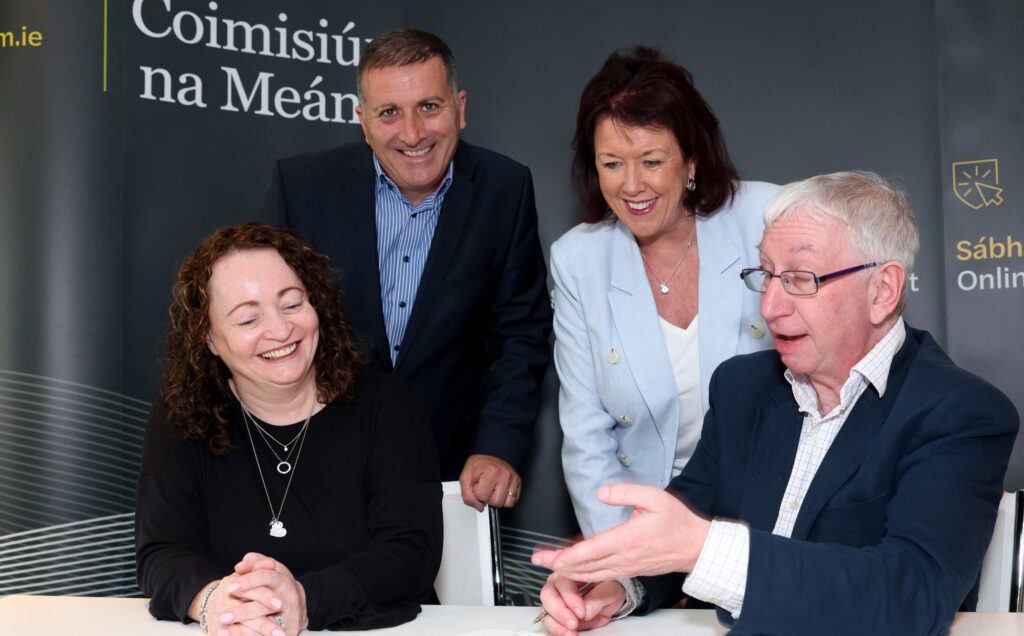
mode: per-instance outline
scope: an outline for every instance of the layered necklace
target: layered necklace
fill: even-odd
[[[262,426],[243,406],[243,411],[244,415],[251,423],[267,445],[271,452],[278,461],[276,468],[277,472],[282,475],[289,474],[293,468],[291,461],[291,456],[297,452],[295,442],[303,438],[308,426],[309,421],[308,418],[299,431],[289,442],[283,443]],[[285,454],[283,459],[277,452],[276,447],[280,447],[282,452]],[[296,462],[298,457],[296,454]]]
[[[691,231],[684,250],[672,271],[666,279],[661,279],[647,260],[641,247],[640,252],[643,261],[648,270],[660,284],[659,289],[662,294],[667,294],[671,291],[667,283],[672,279],[679,269],[689,250],[692,245],[696,225]]]
[[[286,536],[287,532],[280,518],[297,467],[308,429],[311,418],[317,404],[317,400],[315,396],[309,413],[298,433],[288,443],[282,443],[262,427],[246,407],[240,398],[236,393],[243,415],[243,420],[253,453],[258,472],[271,514],[269,534],[273,537],[280,538]],[[276,469],[282,475],[289,475],[280,503],[275,510],[269,493],[255,445],[253,434],[249,426],[250,422],[256,429],[278,462]],[[276,451],[274,444],[281,446],[285,455],[283,459]],[[293,452],[295,456],[292,463]]]

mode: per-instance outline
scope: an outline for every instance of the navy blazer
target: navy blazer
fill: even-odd
[[[884,397],[870,386],[858,400],[815,475],[799,513],[791,538],[771,535],[795,457],[802,421],[778,354],[771,350],[733,358],[720,366],[711,382],[711,404],[697,449],[684,471],[670,484],[693,508],[710,516],[738,519],[749,524],[751,537],[747,584],[742,610],[733,627],[733,634],[935,634],[943,632],[976,584],[982,560],[992,534],[1004,476],[1020,420],[1012,403],[993,386],[956,366],[926,332],[907,328],[907,339],[894,358]],[[653,607],[679,596],[679,576],[644,580]],[[731,617],[720,608],[719,618],[731,622]]]
[[[532,179],[528,169],[504,156],[460,141],[453,159],[453,182],[446,193],[399,355],[392,366],[383,317],[378,266],[375,212],[375,173],[370,146],[360,141],[323,152],[302,155],[277,161],[260,218],[292,229],[309,239],[339,267],[343,302],[358,337],[364,342],[369,368],[398,373],[410,380],[429,409],[437,442],[443,480],[457,479],[467,456],[476,453],[498,456],[517,468],[529,444],[540,401],[540,384],[550,357],[551,306],[546,289],[546,273],[539,241]]]

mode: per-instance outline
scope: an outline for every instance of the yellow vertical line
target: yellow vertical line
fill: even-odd
[[[104,12],[103,35],[103,92],[107,92],[107,66],[108,62],[107,51],[108,29],[108,0],[104,0]]]

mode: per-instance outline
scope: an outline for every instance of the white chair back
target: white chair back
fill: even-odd
[[[497,518],[497,511],[488,507],[481,513],[462,502],[460,483],[456,481],[443,482],[443,505],[444,535],[442,559],[439,572],[435,582],[435,590],[442,605],[474,605],[493,606],[503,602],[503,589],[500,550],[500,534]]]
[[[982,564],[977,608],[977,612],[1003,612],[1020,610],[1019,594],[1022,568],[1018,561],[1021,559],[1020,546],[1021,524],[1020,501],[1020,491],[1004,493],[999,506],[993,535]]]

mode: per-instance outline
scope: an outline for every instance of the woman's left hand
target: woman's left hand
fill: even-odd
[[[306,600],[304,588],[284,565],[274,559],[258,553],[249,553],[234,567],[237,578],[229,585],[228,592],[243,603],[226,610],[221,622],[226,628],[235,623],[244,623],[265,636],[295,636],[307,628]]]

